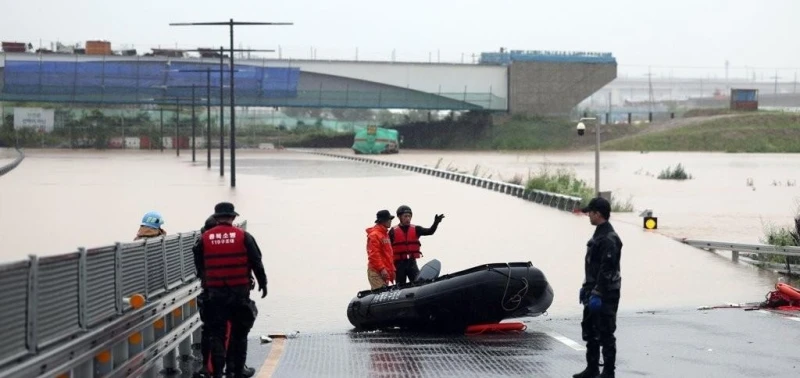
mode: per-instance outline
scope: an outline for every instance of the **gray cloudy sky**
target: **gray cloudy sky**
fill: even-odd
[[[407,0],[398,2],[354,0],[261,0],[77,0],[3,0],[0,9],[0,40],[27,42],[49,46],[51,42],[74,43],[94,39],[110,40],[114,49],[132,45],[142,53],[153,47],[198,47],[228,45],[227,27],[169,27],[170,22],[239,20],[295,22],[294,26],[254,26],[237,28],[236,43],[255,48],[281,48],[282,57],[309,58],[314,47],[318,58],[354,58],[358,47],[359,59],[390,60],[395,48],[397,60],[435,60],[450,61],[471,60],[471,54],[496,50],[501,46],[514,49],[581,50],[611,52],[618,58],[620,75],[639,75],[652,65],[654,73],[693,76],[724,75],[724,60],[730,60],[731,76],[743,75],[747,67],[774,74],[776,67],[787,80],[800,66],[800,49],[797,42],[800,0],[571,0],[549,1]]]

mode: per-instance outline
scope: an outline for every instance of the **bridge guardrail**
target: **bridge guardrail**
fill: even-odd
[[[677,240],[683,243],[699,248],[708,250],[713,252],[717,250],[731,251],[731,256],[733,261],[739,261],[739,253],[758,254],[767,254],[789,256],[800,256],[800,247],[788,246],[779,246],[764,244],[752,244],[734,243],[714,241],[699,240],[695,240],[683,238]]]
[[[17,157],[10,163],[5,165],[5,166],[0,167],[0,176],[1,176],[9,172],[15,168],[24,160],[25,156],[23,151],[18,148],[15,148],[17,153]]]
[[[177,369],[176,346],[183,362],[191,362],[192,332],[197,332],[200,322],[195,299],[201,289],[195,275],[192,248],[200,232],[195,231],[87,249],[82,247],[71,253],[40,257],[31,254],[27,260],[0,265],[0,284],[5,297],[0,303],[0,334],[4,335],[0,348],[0,377],[113,377],[147,372],[163,356],[165,369]],[[246,228],[247,221],[237,225]]]
[[[317,151],[300,149],[290,149],[294,151],[346,159],[406,170],[429,175],[476,186],[510,195],[557,209],[571,212],[580,207],[582,198],[538,190],[528,190],[523,186],[485,178],[444,170],[408,164],[367,158],[366,157],[343,155]]]

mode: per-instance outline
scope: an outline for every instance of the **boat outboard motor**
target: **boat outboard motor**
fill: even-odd
[[[440,273],[441,268],[441,264],[437,259],[433,259],[424,265],[420,270],[420,272],[414,281],[415,282],[432,281],[438,278]]]

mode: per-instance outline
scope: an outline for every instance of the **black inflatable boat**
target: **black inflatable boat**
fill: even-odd
[[[368,330],[396,328],[429,332],[461,332],[471,325],[493,323],[506,319],[542,315],[552,304],[554,293],[543,273],[529,262],[497,263],[482,265],[439,277],[439,261],[433,260],[422,268],[419,276],[414,282],[372,290],[361,291],[348,305],[347,314],[349,321],[358,330]]]

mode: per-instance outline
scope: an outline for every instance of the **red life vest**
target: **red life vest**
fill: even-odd
[[[202,236],[205,273],[205,287],[230,287],[243,286],[250,287],[250,270],[246,247],[244,242],[245,234],[243,230],[231,225],[221,224],[205,232]]]
[[[394,260],[401,260],[413,258],[417,259],[421,257],[420,249],[421,245],[417,234],[415,225],[409,225],[407,234],[398,226],[393,226],[393,241],[392,246],[394,254]]]

